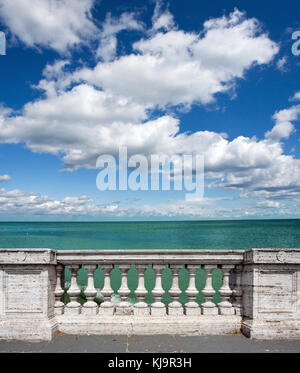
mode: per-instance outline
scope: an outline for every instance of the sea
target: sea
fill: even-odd
[[[284,219],[280,220],[245,220],[189,221],[121,222],[0,222],[0,248],[48,248],[64,250],[87,250],[91,249],[100,250],[116,250],[120,249],[131,250],[135,249],[152,250],[170,249],[175,250],[181,249],[194,250],[211,249],[215,250],[228,249],[272,248],[300,248],[300,219]]]

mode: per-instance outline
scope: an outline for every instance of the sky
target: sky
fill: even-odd
[[[222,0],[203,1],[123,0],[0,0],[0,30],[6,36],[6,55],[0,55],[0,221],[85,221],[146,220],[300,218],[300,136],[299,131],[300,109],[300,48],[292,34],[300,30],[300,4],[298,0]],[[200,154],[204,157],[204,197],[187,202],[184,190],[98,190],[96,183],[98,173],[97,158],[105,153],[117,158],[120,147],[126,147],[129,157],[138,153],[150,159],[153,154],[177,155]]]

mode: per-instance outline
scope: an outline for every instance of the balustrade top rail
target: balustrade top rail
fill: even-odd
[[[64,265],[73,264],[109,263],[120,264],[220,264],[239,264],[243,262],[244,254],[245,250],[157,250],[153,251],[147,250],[58,250],[56,253],[56,262]]]
[[[198,265],[205,264],[221,265],[226,264],[244,264],[255,261],[257,263],[289,263],[300,264],[300,249],[288,248],[290,249],[279,249],[271,248],[244,250],[60,250],[31,248],[29,249],[8,249],[2,248],[0,251],[0,264],[46,264],[44,263],[65,265],[76,264],[161,264],[194,264]]]

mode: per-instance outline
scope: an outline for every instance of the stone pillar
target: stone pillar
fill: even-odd
[[[235,311],[232,304],[229,300],[232,294],[232,291],[229,286],[229,279],[230,273],[234,267],[234,265],[222,265],[223,279],[222,287],[219,289],[219,293],[222,298],[222,302],[218,303],[219,313],[222,315],[234,315]]]
[[[217,315],[218,313],[218,309],[217,307],[212,301],[215,291],[212,286],[212,273],[215,268],[217,268],[216,265],[204,265],[204,268],[206,272],[206,283],[205,287],[202,291],[202,292],[206,299],[206,302],[205,302],[201,304],[202,312],[205,315]]]
[[[152,291],[152,293],[155,299],[155,301],[151,306],[151,315],[154,316],[162,316],[166,315],[166,308],[165,304],[161,302],[164,291],[162,287],[162,271],[164,270],[165,266],[166,265],[162,265],[156,264],[152,266],[156,273],[156,280],[155,287]]]
[[[99,309],[99,314],[102,315],[110,315],[112,316],[114,312],[114,306],[112,302],[111,301],[111,296],[113,293],[110,282],[110,275],[113,268],[113,264],[102,264],[101,267],[104,272],[104,286],[101,292],[104,298],[104,302],[101,303]]]
[[[70,302],[66,304],[64,313],[67,315],[74,316],[79,315],[81,310],[81,306],[77,299],[80,294],[80,290],[77,283],[77,273],[80,267],[81,266],[77,264],[68,265],[71,272],[71,283],[70,287],[67,292],[70,298]]]
[[[116,309],[116,315],[129,315],[132,313],[131,306],[129,302],[127,302],[127,298],[130,293],[130,291],[127,284],[127,277],[128,269],[129,271],[131,265],[129,264],[122,264],[118,266],[121,272],[121,286],[118,292],[121,298],[121,302],[117,304]]]
[[[57,265],[56,268],[56,279],[55,298],[55,315],[62,315],[64,312],[64,303],[62,300],[62,299],[64,295],[64,283],[62,286],[63,271],[64,273],[64,266],[62,265]]]
[[[181,270],[182,266],[183,265],[172,265],[171,263],[170,267],[172,271],[172,286],[170,290],[169,291],[170,296],[172,297],[172,301],[168,306],[168,314],[171,315],[183,315],[183,309],[182,305],[179,301],[179,297],[181,293],[181,291],[179,287],[179,271]]]
[[[5,339],[37,341],[49,341],[57,334],[58,326],[55,316],[54,309],[55,298],[54,293],[56,285],[56,275],[55,266],[57,265],[55,252],[49,249],[1,249],[0,256],[0,339]]]
[[[84,266],[87,271],[88,275],[88,281],[87,286],[84,292],[85,295],[88,301],[84,303],[82,309],[82,314],[84,315],[88,315],[93,316],[91,315],[96,315],[98,310],[98,306],[94,299],[97,293],[97,292],[94,286],[94,273],[97,268],[97,265],[93,265],[88,264],[84,265]]]
[[[198,289],[196,288],[195,281],[196,273],[199,267],[199,265],[187,265],[187,268],[189,272],[189,285],[185,293],[188,297],[189,301],[184,305],[185,310],[185,314],[188,316],[199,316],[201,313],[201,309],[196,301],[196,298],[198,294]]]
[[[138,302],[134,304],[134,315],[141,316],[146,316],[150,314],[150,309],[147,303],[144,302],[144,297],[146,296],[147,292],[146,288],[145,287],[144,275],[148,265],[136,265],[136,268],[138,272],[138,286],[136,290],[135,291],[136,296],[137,294]]]
[[[233,306],[235,310],[235,314],[239,316],[243,316],[243,312],[242,295],[243,295],[242,290],[241,281],[243,265],[236,265],[234,272],[235,278],[235,282],[234,286],[233,293],[232,292],[234,299]]]
[[[248,337],[255,339],[300,339],[300,249],[253,249],[245,252],[244,257],[244,263],[242,277],[243,301],[243,310],[242,333]]]

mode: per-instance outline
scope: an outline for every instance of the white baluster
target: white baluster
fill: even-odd
[[[242,292],[241,281],[242,269],[242,265],[237,265],[234,272],[235,274],[235,286],[233,290],[234,301],[233,305],[235,309],[235,314],[241,316],[243,315],[243,310],[242,297],[243,293]]]
[[[88,280],[86,290],[85,288],[84,293],[87,299],[87,302],[85,302],[82,308],[82,314],[87,315],[96,315],[98,310],[98,306],[94,299],[97,293],[97,291],[94,286],[94,273],[98,266],[93,264],[84,265],[84,266],[87,271],[88,275]]]
[[[170,296],[172,297],[172,301],[168,306],[168,314],[171,315],[183,315],[183,309],[182,305],[179,301],[179,297],[181,293],[181,291],[179,287],[179,272],[182,267],[182,265],[170,265],[170,269],[172,270],[172,286],[170,290],[169,291]]]
[[[144,298],[147,293],[147,291],[145,287],[144,275],[148,265],[138,264],[140,265],[136,265],[136,268],[138,272],[138,286],[136,290],[135,291],[136,296],[137,294],[138,302],[134,304],[134,315],[141,316],[146,316],[150,314],[150,309],[147,303],[144,302]]]
[[[218,309],[216,305],[212,302],[212,299],[215,293],[215,291],[212,286],[212,274],[213,270],[217,267],[214,265],[204,265],[204,268],[206,272],[206,283],[205,287],[202,291],[202,292],[206,299],[206,302],[202,303],[201,305],[202,313],[205,315],[217,315],[218,313]]]
[[[101,289],[101,293],[103,296],[104,300],[105,301],[100,304],[99,310],[99,314],[102,315],[113,315],[114,311],[114,305],[111,301],[111,296],[113,293],[113,291],[111,287],[110,278],[111,272],[113,268],[113,264],[101,264],[101,267],[104,272],[104,286],[102,290]]]
[[[58,315],[62,315],[64,312],[64,303],[62,300],[62,298],[64,294],[64,283],[62,289],[62,279],[64,270],[64,266],[59,264],[59,265],[56,266],[56,287],[54,292],[55,296],[55,306],[54,304],[55,310],[55,314]]]
[[[71,283],[70,287],[67,292],[70,298],[70,302],[65,306],[65,312],[63,312],[67,315],[79,315],[81,310],[81,306],[77,299],[80,293],[80,290],[77,283],[77,273],[80,267],[80,265],[75,264],[77,265],[70,265],[69,268],[71,272]]]
[[[185,310],[185,314],[189,316],[197,316],[201,314],[201,309],[199,305],[196,301],[196,298],[199,292],[197,288],[196,287],[195,281],[196,273],[199,267],[199,265],[187,265],[187,268],[189,272],[189,285],[186,291],[185,292],[188,297],[189,301],[184,305]]]
[[[130,303],[126,301],[127,298],[130,293],[130,291],[127,284],[127,275],[129,268],[130,270],[130,265],[128,264],[123,264],[118,266],[121,272],[121,286],[118,292],[121,298],[121,302],[117,304],[116,309],[116,315],[130,315],[132,312]]]
[[[235,312],[234,308],[232,304],[229,300],[232,294],[232,291],[229,286],[229,278],[231,270],[234,268],[234,265],[223,265],[221,266],[223,273],[223,282],[222,286],[219,290],[219,293],[222,298],[222,302],[218,303],[219,313],[222,315],[233,315]]]
[[[162,272],[166,266],[164,265],[156,265],[156,264],[152,266],[156,273],[156,282],[155,287],[152,291],[152,293],[155,299],[155,301],[151,306],[151,315],[154,316],[162,316],[166,315],[166,308],[165,304],[161,302],[162,297],[164,293],[164,291],[162,287],[162,278],[161,280]]]

